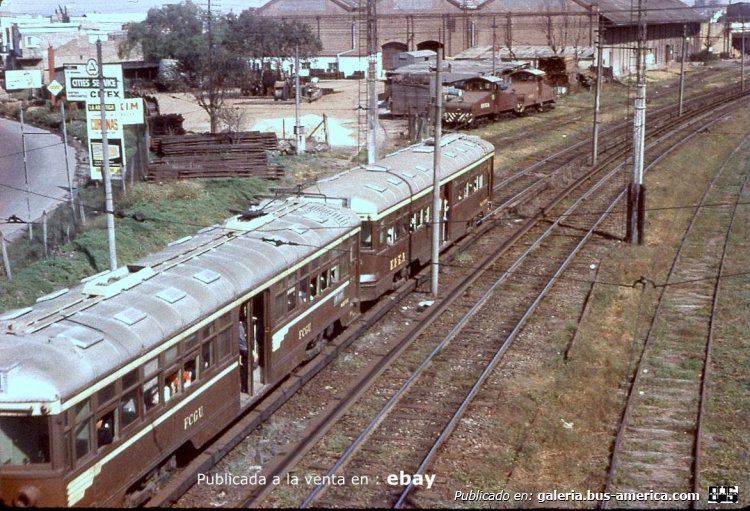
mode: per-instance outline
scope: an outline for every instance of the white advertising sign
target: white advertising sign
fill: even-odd
[[[108,152],[110,172],[112,179],[122,179],[123,172],[126,162],[124,147],[123,123],[120,117],[120,107],[119,102],[105,102],[105,116],[108,145]],[[101,180],[103,176],[103,153],[101,111],[100,103],[86,102],[87,133],[89,140],[90,174],[92,179]]]
[[[8,90],[16,90],[36,88],[42,88],[42,77],[41,70],[37,69],[32,69],[30,70],[5,70],[5,77],[6,82],[5,89]]]
[[[119,115],[123,125],[144,124],[144,102],[142,98],[128,98],[120,101],[119,104]]]
[[[98,66],[94,59],[90,59],[86,64],[64,64],[66,97],[70,101],[95,101],[99,99],[99,89]],[[104,95],[106,99],[124,99],[124,90],[122,68],[121,64],[104,64],[103,69]]]

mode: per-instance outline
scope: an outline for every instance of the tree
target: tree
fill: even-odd
[[[211,133],[216,133],[219,125],[219,112],[223,105],[227,90],[235,85],[234,78],[243,65],[239,58],[230,53],[224,42],[227,25],[226,17],[203,11],[200,7],[188,0],[179,4],[168,4],[163,7],[150,9],[145,20],[132,26],[129,30],[127,38],[120,47],[120,55],[127,55],[136,45],[141,45],[144,58],[147,62],[158,62],[162,59],[176,59],[179,63],[179,77],[177,81],[180,88],[191,92],[201,108],[205,110],[209,116],[211,127]]]

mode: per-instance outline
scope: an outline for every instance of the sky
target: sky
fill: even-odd
[[[75,16],[91,13],[146,13],[150,7],[158,7],[170,3],[180,3],[179,1],[157,0],[118,0],[114,2],[109,2],[101,0],[1,0],[1,10],[15,14],[30,14],[53,15],[58,6],[66,7],[69,14]],[[243,10],[252,7],[258,7],[264,4],[269,0],[211,0],[212,11],[226,13],[232,11],[238,14]],[[206,9],[208,5],[208,0],[192,0]]]

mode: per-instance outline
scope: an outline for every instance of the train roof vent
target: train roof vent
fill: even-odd
[[[397,179],[392,177],[390,177],[385,180],[388,182],[395,185],[405,185],[406,183],[402,180]],[[403,174],[408,176],[409,177],[415,177],[415,175],[413,175],[409,176],[405,171]]]
[[[467,153],[467,150],[461,147],[457,146],[453,148],[456,151],[462,153]]]
[[[418,165],[417,166],[416,164],[415,169],[424,173],[428,173],[431,172],[431,169]]]
[[[368,183],[364,185],[366,186],[364,187],[371,189],[380,193],[384,193],[388,190],[385,188],[376,184],[372,183]]]
[[[434,152],[434,146],[430,145],[421,145],[419,146],[415,146],[412,150],[413,152],[418,153],[430,153]]]
[[[192,236],[186,236],[184,237],[174,241],[170,242],[167,246],[173,246],[182,244],[192,239],[194,237]]]
[[[173,287],[169,287],[156,293],[156,297],[168,303],[173,304],[179,301],[184,298],[187,294],[183,291]]]
[[[218,280],[222,277],[220,274],[214,271],[207,269],[205,269],[192,275],[194,278],[206,284],[209,284]]]
[[[31,307],[24,308],[12,310],[1,315],[0,316],[0,321],[7,321],[11,320],[16,319],[32,311],[34,309]]]
[[[123,311],[116,314],[112,317],[117,320],[129,326],[132,326],[141,321],[147,317],[146,313],[135,308],[129,307]]]
[[[248,216],[238,215],[227,220],[224,225],[225,229],[237,231],[249,231],[256,230],[273,221],[276,217],[272,214],[262,214],[264,215],[254,217]]]
[[[104,340],[102,333],[79,326],[74,326],[55,336],[55,339],[60,339],[70,342],[77,347],[83,349],[87,349],[95,345]]]
[[[289,224],[288,229],[296,233],[301,235],[309,231],[309,230],[306,226],[299,224]]]
[[[69,291],[69,289],[68,288],[64,288],[40,297],[36,299],[36,303],[38,303],[48,301],[63,295]]]
[[[302,215],[303,217],[318,223],[322,224],[328,222],[329,217],[317,211],[308,211]]]
[[[372,164],[367,164],[369,165],[364,165],[363,168],[368,171],[381,172],[385,172],[389,170],[389,167],[385,166]]]
[[[151,267],[146,267],[129,265],[110,272],[101,274],[86,282],[83,288],[83,293],[88,295],[97,296],[108,298],[117,294],[123,290],[129,289],[133,287],[156,274]]]
[[[441,147],[443,147],[456,141],[461,139],[464,136],[460,134],[450,134],[445,136],[441,137],[440,142]]]

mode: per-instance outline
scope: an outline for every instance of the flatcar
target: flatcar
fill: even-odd
[[[278,198],[170,245],[166,249],[120,269],[84,279],[80,285],[41,297],[34,306],[0,314],[0,505],[29,506],[137,506],[148,497],[156,481],[183,448],[199,449],[303,362],[316,356],[326,341],[357,318],[363,300],[373,300],[393,287],[396,276],[412,265],[428,261],[433,147],[427,143],[407,148],[366,167],[360,167],[319,184],[301,197]],[[493,146],[475,137],[460,135],[444,138],[440,178],[446,223],[441,237],[444,248],[461,235],[486,212],[491,187]]]
[[[362,221],[360,281],[360,295],[363,302],[373,301],[392,289],[412,271],[431,259],[431,232],[434,144],[429,142],[406,148],[387,156],[373,165],[363,165],[321,181],[303,191],[308,200],[318,200],[343,206],[356,213]],[[441,190],[442,210],[440,243],[443,248],[466,234],[468,228],[479,222],[489,209],[492,195],[494,146],[480,138],[461,134],[452,134],[441,138],[441,162],[439,170]]]
[[[456,94],[447,94],[444,106],[443,121],[446,125],[462,127],[472,127],[495,120],[507,113],[522,115],[532,108],[542,111],[554,107],[556,99],[554,89],[543,82],[544,72],[534,68],[526,67],[510,70],[499,77],[490,75],[476,77],[462,81],[454,90]]]

